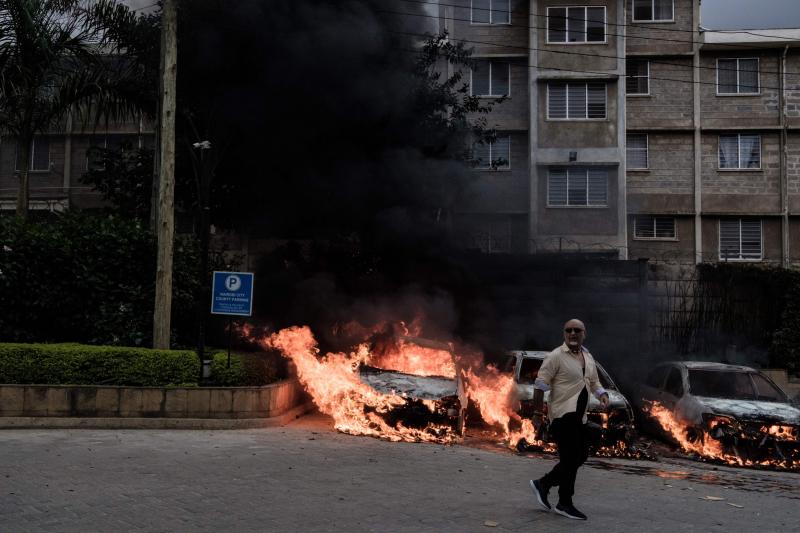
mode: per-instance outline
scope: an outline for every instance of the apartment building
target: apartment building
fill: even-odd
[[[94,163],[89,152],[90,147],[112,148],[124,145],[134,147],[154,147],[154,126],[143,119],[133,118],[97,126],[81,124],[68,117],[63,123],[43,134],[36,135],[33,142],[30,164],[30,210],[62,211],[70,207],[85,208],[100,207],[104,205],[101,194],[81,182],[80,178]],[[0,210],[15,210],[19,186],[18,170],[20,166],[16,138],[0,136]]]
[[[454,218],[468,245],[489,252],[539,253],[557,251],[595,252],[622,258],[654,258],[689,264],[706,261],[748,261],[790,264],[800,260],[800,53],[800,30],[706,31],[701,28],[699,0],[451,0],[439,4],[440,28],[446,28],[452,38],[473,47],[477,66],[471,73],[471,93],[490,99],[507,95],[492,111],[488,123],[500,132],[492,146],[475,145],[476,175]]]

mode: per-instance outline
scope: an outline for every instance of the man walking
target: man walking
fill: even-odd
[[[553,509],[548,500],[549,489],[558,485],[559,503],[554,507],[555,512],[571,519],[586,520],[586,516],[575,507],[572,500],[577,471],[588,457],[588,448],[586,422],[587,418],[588,395],[590,391],[598,398],[605,410],[610,398],[599,382],[595,361],[583,344],[586,337],[586,327],[580,320],[571,319],[564,326],[564,343],[547,355],[538,373],[534,388],[534,425],[538,430],[543,424],[543,399],[545,391],[550,391],[547,414],[550,420],[550,432],[557,444],[559,463],[541,479],[529,481],[538,501],[547,510]]]

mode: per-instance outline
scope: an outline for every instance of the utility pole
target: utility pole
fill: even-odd
[[[157,263],[154,312],[153,319],[153,347],[159,349],[168,349],[170,345],[174,236],[174,187],[176,90],[177,68],[177,0],[164,0],[162,6],[161,59],[160,130],[159,138],[160,148],[157,231]]]

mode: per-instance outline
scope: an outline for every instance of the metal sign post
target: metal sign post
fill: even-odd
[[[231,272],[213,271],[211,314],[229,315],[228,326],[228,353],[227,368],[230,368],[231,360],[231,348],[233,316],[252,316],[254,274],[245,272]]]

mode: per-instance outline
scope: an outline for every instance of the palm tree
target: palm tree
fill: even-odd
[[[16,138],[18,147],[19,183],[16,212],[19,217],[26,219],[29,205],[29,173],[34,136],[56,126],[69,112],[87,122],[91,117],[98,122],[103,118],[114,120],[137,113],[140,104],[132,96],[130,80],[135,78],[136,62],[126,57],[117,38],[136,25],[136,13],[113,0],[0,0],[0,131]]]

